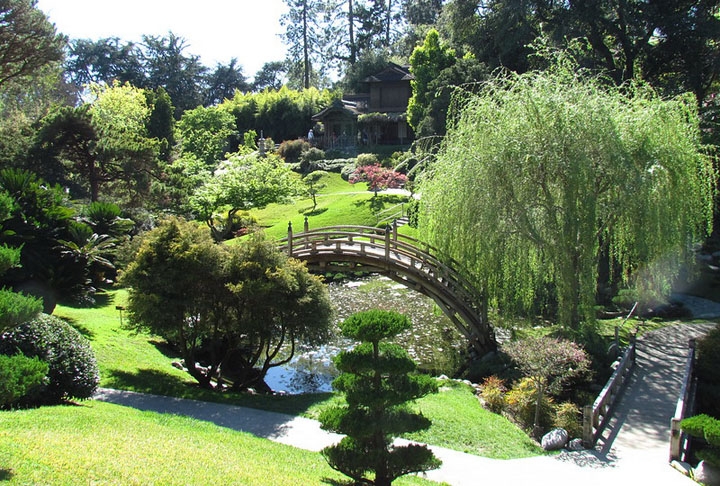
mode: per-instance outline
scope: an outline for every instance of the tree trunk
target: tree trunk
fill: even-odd
[[[349,64],[354,65],[357,60],[357,52],[355,43],[354,30],[354,11],[353,0],[348,0],[348,15],[349,49]]]
[[[307,0],[304,0],[303,3],[302,17],[303,27],[302,31],[303,33],[303,45],[304,67],[304,85],[305,89],[309,89],[310,85],[310,64],[308,38],[308,18],[307,20],[308,13]]]

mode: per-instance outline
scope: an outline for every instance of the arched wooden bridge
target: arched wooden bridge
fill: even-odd
[[[385,229],[361,226],[341,226],[323,227],[310,230],[306,218],[304,230],[294,234],[292,224],[288,225],[288,236],[280,241],[281,248],[290,256],[306,262],[309,269],[321,272],[343,272],[360,270],[380,273],[412,289],[432,298],[466,338],[479,357],[497,348],[493,331],[488,323],[484,296],[457,271],[434,256],[437,252],[418,240],[398,233],[395,225]]]

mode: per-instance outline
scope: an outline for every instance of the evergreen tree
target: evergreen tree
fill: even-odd
[[[437,383],[430,376],[412,374],[417,367],[404,349],[386,341],[411,328],[411,322],[407,317],[392,311],[370,310],[352,315],[340,325],[344,335],[361,342],[352,350],[340,353],[334,360],[341,375],[333,381],[333,386],[345,395],[347,406],[337,406],[325,410],[320,417],[323,429],[347,435],[337,444],[323,449],[322,453],[331,466],[359,483],[386,486],[402,475],[431,470],[440,466],[440,462],[426,446],[415,444],[400,446],[393,445],[393,436],[426,429],[430,426],[430,420],[410,410],[408,402],[437,391]]]

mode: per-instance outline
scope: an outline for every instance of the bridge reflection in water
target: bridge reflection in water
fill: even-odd
[[[485,297],[457,270],[461,267],[455,262],[445,263],[436,256],[439,252],[421,241],[398,233],[396,225],[381,228],[362,226],[343,226],[321,227],[310,231],[306,217],[303,232],[293,233],[292,223],[288,224],[288,236],[280,241],[280,247],[290,256],[305,262],[310,270],[323,273],[328,272],[366,271],[382,274],[433,299],[468,341],[479,358],[496,349],[497,345],[492,328],[488,324]]]

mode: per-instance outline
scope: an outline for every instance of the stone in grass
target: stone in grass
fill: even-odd
[[[541,445],[544,450],[548,451],[552,451],[562,449],[568,441],[569,436],[567,431],[561,428],[557,428],[552,430],[543,436],[541,440]]]

